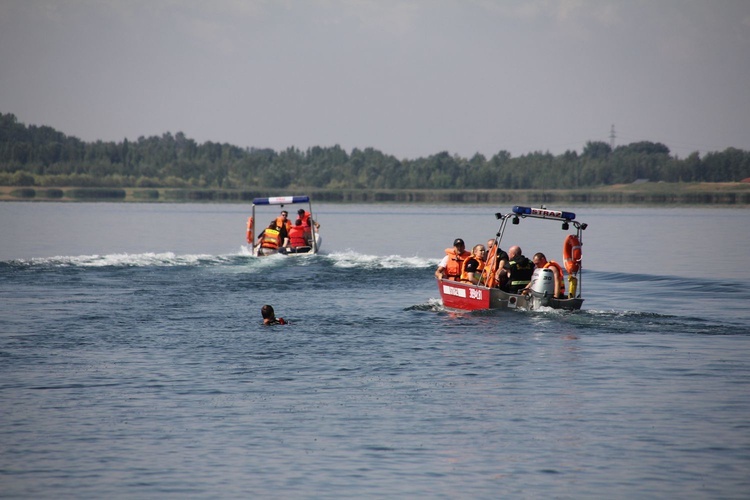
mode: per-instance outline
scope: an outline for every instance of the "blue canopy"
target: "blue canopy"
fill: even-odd
[[[309,196],[287,196],[283,197],[253,198],[253,205],[281,205],[285,204],[306,203],[310,202]]]

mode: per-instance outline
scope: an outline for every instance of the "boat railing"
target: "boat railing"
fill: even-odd
[[[256,215],[256,206],[271,205],[279,205],[282,209],[285,204],[290,204],[307,203],[311,221],[315,220],[312,208],[310,195],[294,195],[292,196],[269,197],[259,198],[254,198],[252,206],[252,220],[257,222]],[[312,253],[318,253],[318,242],[316,237],[317,229],[313,223],[310,224],[311,232],[311,243]],[[254,243],[256,222],[253,227],[249,228],[249,239]]]
[[[529,218],[550,220],[560,222],[562,231],[569,231],[571,224],[575,229],[576,236],[582,246],[583,242],[583,232],[589,225],[576,220],[576,214],[572,212],[550,210],[543,206],[538,208],[532,207],[514,206],[509,214],[495,213],[495,218],[501,222],[495,237],[495,242],[487,258],[490,265],[485,268],[480,278],[487,288],[491,288],[497,285],[497,281],[495,277],[497,264],[496,253],[500,247],[509,219],[513,225],[518,225],[521,219]],[[568,275],[575,279],[576,285],[576,295],[580,298],[582,294],[582,275],[583,265],[580,261],[576,272]]]

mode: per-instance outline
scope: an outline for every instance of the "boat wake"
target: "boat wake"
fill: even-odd
[[[33,281],[41,274],[50,279],[70,273],[109,273],[122,270],[145,270],[149,272],[161,269],[183,269],[190,272],[203,269],[207,272],[240,277],[232,282],[246,287],[245,275],[274,276],[278,281],[277,287],[296,289],[313,280],[319,290],[330,290],[334,293],[357,293],[363,289],[405,298],[404,311],[415,313],[427,312],[443,317],[485,320],[489,317],[501,324],[511,321],[535,321],[547,324],[554,329],[567,325],[579,331],[596,331],[616,334],[661,333],[666,331],[708,335],[750,335],[750,313],[746,306],[750,296],[750,285],[741,281],[692,278],[587,270],[583,283],[586,299],[582,311],[565,311],[542,307],[535,311],[522,310],[458,312],[445,308],[434,287],[433,272],[438,260],[416,256],[376,255],[347,251],[291,257],[279,255],[260,258],[251,256],[246,247],[240,247],[236,252],[222,255],[194,254],[180,254],[172,252],[120,253],[23,259],[0,262],[0,275],[29,272]],[[420,297],[408,307],[407,297]],[[696,311],[696,303],[700,305],[701,314]]]
[[[148,267],[157,266],[161,267],[184,266],[215,265],[232,261],[230,256],[216,256],[195,254],[179,255],[172,252],[154,253],[149,252],[136,254],[121,253],[102,255],[58,256],[43,258],[20,259],[3,262],[0,265],[6,267],[34,268],[75,267],[88,268],[121,267]]]
[[[350,268],[379,269],[400,269],[407,268],[416,269],[435,267],[440,260],[420,257],[405,257],[397,255],[381,256],[361,254],[353,251],[338,252],[321,256],[329,260],[335,267]]]
[[[704,318],[651,312],[586,309],[572,311],[542,307],[536,310],[514,309],[494,309],[467,311],[453,310],[445,307],[440,299],[432,297],[425,303],[417,304],[407,307],[405,311],[437,313],[451,320],[460,319],[470,322],[477,321],[483,325],[488,316],[494,318],[499,328],[511,322],[534,322],[537,329],[552,332],[567,332],[572,329],[579,333],[638,335],[657,335],[665,333],[673,335],[675,331],[687,335],[701,335],[724,336],[750,335],[750,330],[743,321],[732,318]]]
[[[282,255],[276,255],[260,258],[252,256],[248,246],[242,246],[237,253],[222,255],[194,254],[177,254],[173,252],[118,253],[102,255],[56,256],[40,258],[18,259],[0,262],[0,268],[112,268],[147,267],[188,267],[245,266],[251,268],[265,268],[269,266],[322,264],[345,269],[349,268],[369,270],[376,269],[418,269],[434,267],[438,261],[421,257],[404,257],[397,255],[382,256],[363,254],[351,251],[289,257]]]

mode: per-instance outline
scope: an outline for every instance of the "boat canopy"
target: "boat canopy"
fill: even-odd
[[[309,203],[310,201],[309,196],[304,195],[302,196],[289,196],[279,197],[257,198],[253,198],[253,205],[279,205],[301,203]]]

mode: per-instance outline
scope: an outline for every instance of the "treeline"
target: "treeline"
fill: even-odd
[[[535,152],[513,158],[508,151],[500,151],[489,159],[479,153],[468,159],[442,152],[424,158],[400,159],[371,148],[353,149],[349,154],[339,146],[313,147],[303,151],[293,147],[278,152],[268,148],[242,148],[225,143],[205,142],[200,145],[180,132],[121,142],[85,142],[46,126],[23,125],[13,114],[0,114],[0,186],[62,186],[125,188],[129,187],[239,189],[291,189],[307,187],[325,189],[574,189],[635,182],[639,179],[670,182],[735,182],[750,177],[750,152],[733,148],[700,156],[697,151],[682,159],[672,155],[664,144],[644,141],[612,148],[604,141],[588,141],[581,153],[572,150],[556,156],[546,152]]]

